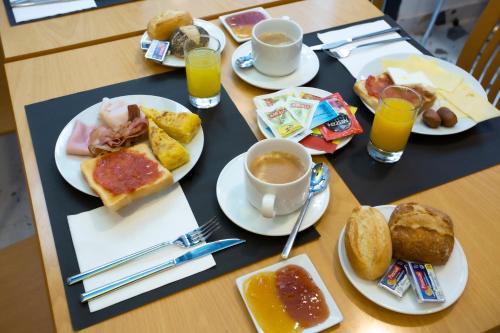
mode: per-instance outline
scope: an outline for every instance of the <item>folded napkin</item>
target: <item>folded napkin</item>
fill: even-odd
[[[84,271],[112,260],[148,247],[161,242],[175,238],[193,229],[198,226],[188,202],[179,184],[174,184],[168,192],[162,191],[152,196],[144,198],[117,212],[113,212],[106,208],[102,207],[76,215],[68,216],[69,226],[80,270]],[[90,311],[93,312],[175,281],[205,270],[215,265],[214,258],[210,255],[151,276],[88,302]],[[170,246],[85,280],[84,285],[86,291],[100,286],[174,258],[188,251],[176,246]]]
[[[29,6],[25,7],[16,7],[12,8],[14,16],[16,22],[20,22],[53,16],[67,13],[79,11],[84,9],[93,8],[97,7],[97,6],[94,0],[76,0],[74,1],[46,4]]]
[[[355,50],[347,57],[339,60],[348,70],[353,77],[357,78],[359,73],[366,63],[372,60],[380,57],[398,53],[407,53],[422,54],[419,50],[406,41],[402,41],[388,44],[371,46]],[[353,37],[390,28],[391,26],[384,20],[377,21],[353,26],[343,29],[330,31],[325,33],[318,33],[318,37],[322,43],[329,43],[345,39],[349,37]],[[396,32],[383,35],[360,41],[344,46],[345,47],[351,47],[357,45],[380,40],[391,39],[400,37],[402,36]]]

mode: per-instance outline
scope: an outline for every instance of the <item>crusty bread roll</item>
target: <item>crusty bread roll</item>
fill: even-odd
[[[155,162],[161,174],[159,178],[152,182],[137,188],[134,192],[119,194],[116,195],[106,189],[94,180],[94,171],[101,156],[83,161],[80,166],[83,175],[89,185],[99,196],[106,207],[115,211],[127,205],[136,199],[149,195],[169,186],[173,183],[173,177],[170,171],[164,168],[155,158],[151,150],[147,144],[143,143],[127,148],[123,149],[144,154],[149,159]]]
[[[377,209],[370,207],[358,207],[353,210],[347,224],[345,234],[345,245],[347,256],[352,267],[359,277],[370,280],[376,279],[383,275],[391,262],[392,252],[392,247],[389,229],[386,221],[384,217]]]
[[[416,203],[405,203],[397,206],[390,217],[389,226],[393,247],[393,257],[400,259],[414,261],[436,265],[441,265],[446,263],[452,252],[454,244],[454,238],[453,225],[450,217],[446,214],[434,208]]]
[[[173,32],[177,29],[182,26],[189,25],[193,25],[193,20],[191,14],[188,12],[180,10],[168,10],[156,16],[151,19],[148,24],[147,31],[150,38],[158,40],[169,40]]]

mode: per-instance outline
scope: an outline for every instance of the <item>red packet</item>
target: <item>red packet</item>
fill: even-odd
[[[320,126],[320,130],[325,140],[329,141],[338,139],[353,135],[362,133],[363,130],[353,113],[350,110],[348,106],[339,93],[335,93],[324,98],[339,115],[335,118]]]
[[[322,135],[320,135],[312,133],[300,141],[301,144],[306,147],[317,150],[326,152],[327,153],[334,153],[337,147],[337,145],[331,142],[325,141]]]

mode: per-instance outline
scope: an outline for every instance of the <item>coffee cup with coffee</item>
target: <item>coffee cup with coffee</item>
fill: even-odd
[[[271,218],[277,215],[286,215],[300,208],[304,203],[307,197],[311,171],[312,159],[303,146],[298,143],[284,139],[271,138],[261,141],[253,145],[248,151],[245,157],[244,167],[246,194],[248,201],[267,218]]]
[[[251,41],[252,49],[252,56],[254,60],[254,67],[260,72],[269,76],[285,76],[294,72],[298,67],[300,63],[300,57],[302,46],[303,30],[296,22],[286,19],[273,18],[261,21],[255,25],[252,31],[252,37]]]

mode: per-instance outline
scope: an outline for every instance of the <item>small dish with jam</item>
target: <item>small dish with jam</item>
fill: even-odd
[[[257,7],[238,12],[233,13],[221,16],[219,18],[220,21],[228,31],[236,42],[241,43],[251,39],[252,30],[254,25],[263,20],[267,19],[272,17],[261,7]]]
[[[336,304],[308,256],[305,254],[297,256],[240,277],[235,281],[258,332],[274,333],[289,332],[300,332],[309,333],[318,332],[341,322],[343,318]]]

